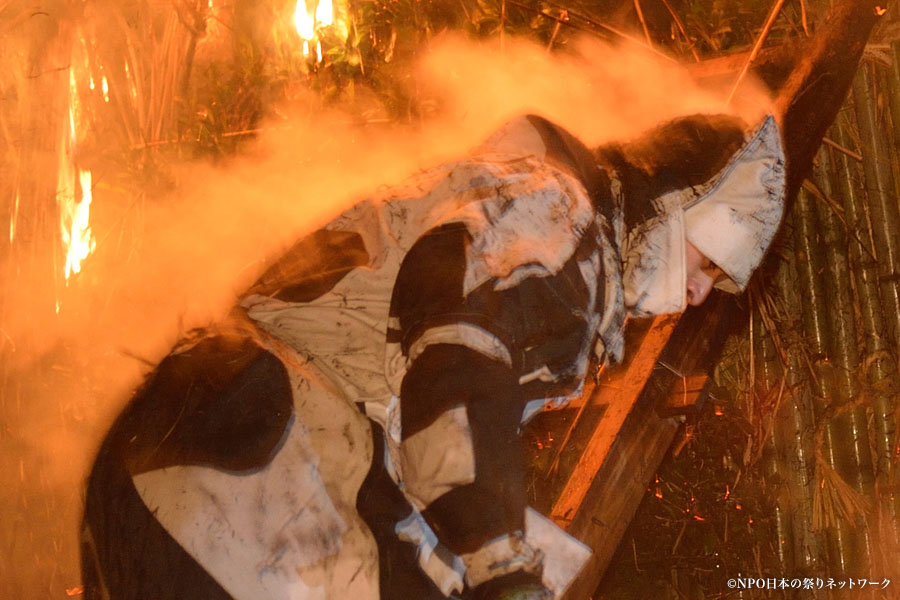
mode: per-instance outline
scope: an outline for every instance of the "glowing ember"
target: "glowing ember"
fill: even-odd
[[[887,9],[883,7],[877,6],[875,8],[875,12],[877,16],[883,16],[887,11]]]
[[[109,103],[109,89],[108,80],[104,74],[101,81],[101,88],[103,93],[104,101]]]
[[[312,40],[315,36],[315,19],[309,13],[306,6],[305,0],[298,0],[295,10],[294,17],[294,21],[295,27],[300,37],[305,40]]]
[[[320,63],[322,60],[322,51],[321,42],[320,40],[317,44],[316,51],[317,55],[317,59]]]

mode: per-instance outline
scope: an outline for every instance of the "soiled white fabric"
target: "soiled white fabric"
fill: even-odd
[[[685,227],[687,239],[730,277],[717,286],[724,290],[735,293],[745,288],[753,272],[760,263],[778,228],[782,217],[785,188],[785,162],[779,130],[774,119],[770,115],[759,127],[721,173],[700,189],[692,190],[685,203]]]
[[[373,537],[355,509],[356,496],[372,461],[371,434],[367,420],[312,372],[302,375],[296,366],[290,369],[295,415],[272,461],[257,471],[231,472],[199,466],[173,466],[134,476],[135,486],[142,499],[168,533],[236,600],[325,600],[339,598],[378,599],[378,551]]]
[[[475,551],[461,556],[466,568],[466,583],[473,588],[489,580],[518,571],[535,574],[541,572],[544,556],[543,552],[537,547],[529,543],[525,535],[521,532],[517,532],[500,536],[488,542]]]
[[[473,587],[483,582],[515,571],[536,572],[540,569],[542,582],[554,595],[555,600],[561,598],[571,583],[584,567],[592,553],[590,548],[565,532],[530,506],[526,510],[524,535],[506,535],[496,538],[475,552],[461,557],[466,566],[466,581]]]
[[[654,201],[658,216],[630,232],[626,240],[623,275],[625,304],[633,316],[641,317],[680,312],[686,308],[686,278],[684,225],[679,194],[666,194]]]
[[[417,549],[417,560],[419,565],[445,596],[463,591],[465,585],[464,578],[466,568],[461,558],[440,545],[436,536],[418,511],[413,511],[407,518],[396,524],[395,530],[400,540],[414,544]]]
[[[399,342],[388,340],[388,328],[399,328],[388,316],[396,274],[410,249],[428,230],[451,223],[464,224],[471,237],[466,256],[464,294],[491,280],[498,290],[512,287],[526,279],[556,275],[571,258],[588,229],[604,232],[610,228],[594,210],[582,184],[573,176],[532,156],[485,154],[427,171],[372,199],[357,204],[325,227],[329,230],[359,233],[370,258],[368,265],[350,271],[331,290],[308,302],[293,302],[251,294],[240,302],[250,318],[262,329],[285,344],[322,372],[346,403],[363,402],[367,415],[385,428],[389,469],[401,484],[418,479],[405,473],[400,441],[398,396],[409,364]],[[600,332],[596,348],[621,357],[624,312],[618,253],[604,233],[598,233],[595,253],[578,264],[592,293],[588,307],[599,312],[586,326],[584,348],[579,360],[587,369],[587,354],[594,350],[591,332]],[[398,534],[418,545],[419,563],[425,573],[445,592],[462,589],[462,562],[444,561],[418,512],[419,518],[398,529]],[[451,334],[453,341],[511,363],[507,349],[464,325],[462,329],[438,329],[433,340]],[[432,464],[438,480],[468,481],[468,459]],[[420,490],[420,508],[441,492],[440,485],[431,492]],[[462,422],[451,419],[455,437],[464,438]],[[440,457],[440,449],[431,448],[418,454]],[[603,298],[596,298],[601,276],[605,290]],[[369,598],[362,595],[333,597]]]
[[[465,223],[473,238],[467,249],[467,266],[463,292],[467,294],[489,280],[496,279],[495,289],[501,290],[513,287],[528,277],[544,277],[557,273],[569,259],[596,215],[582,185],[572,177],[544,164],[544,175],[539,178],[527,173],[507,178],[500,187],[490,193],[499,195],[498,202],[472,203],[459,213],[458,218]]]
[[[507,122],[492,134],[474,153],[479,154],[491,153],[496,154],[506,154],[510,156],[531,156],[543,160],[546,155],[546,147],[542,138],[529,120],[527,116],[519,116]]]
[[[753,272],[759,265],[779,226],[783,211],[785,180],[784,157],[779,130],[771,115],[749,136],[742,147],[715,176],[702,185],[670,192],[653,201],[657,216],[629,232],[625,239],[623,280],[626,304],[631,314],[638,317],[680,312],[686,307],[685,241],[689,241],[702,253],[723,270],[728,277],[715,285],[724,291],[738,293],[745,288]]]
[[[441,414],[427,427],[404,440],[401,444],[400,456],[407,497],[415,504],[417,509],[424,510],[434,500],[455,488],[475,482],[475,458],[471,431],[465,406],[459,405]]]
[[[544,586],[554,593],[554,598],[561,598],[571,583],[584,567],[592,554],[591,549],[580,541],[564,532],[549,519],[534,509],[529,507],[525,516],[526,539],[530,545],[540,549],[544,555],[542,574]]]
[[[465,293],[494,278],[497,289],[506,289],[530,277],[546,277],[556,274],[571,257],[589,225],[603,218],[595,214],[583,186],[573,176],[534,158],[492,154],[474,157],[427,171],[373,199],[361,202],[328,224],[327,229],[359,233],[370,256],[370,265],[350,271],[332,290],[310,302],[294,303],[259,295],[248,296],[240,303],[254,322],[313,362],[350,401],[385,405],[398,393],[408,365],[398,343],[385,343],[392,290],[400,264],[413,244],[429,230],[450,223],[463,223],[473,238],[467,247]],[[609,354],[619,357],[622,345],[622,317],[616,313],[622,302],[605,302],[600,336]],[[603,265],[596,261],[591,267],[608,269],[603,275],[607,298],[621,299],[620,266],[615,264],[616,252],[604,235],[596,241],[602,249]],[[373,410],[369,415],[377,419],[382,410]]]
[[[509,351],[499,338],[488,331],[471,323],[460,322],[451,324],[433,327],[427,330],[410,345],[408,360],[410,364],[418,358],[427,347],[436,344],[454,344],[471,349],[487,357],[511,367],[512,361]]]

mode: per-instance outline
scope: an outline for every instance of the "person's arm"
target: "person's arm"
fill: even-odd
[[[457,223],[438,228],[423,236],[407,254],[395,285],[389,341],[399,344],[408,364],[400,392],[401,429],[400,476],[405,495],[419,510],[444,547],[463,560],[467,585],[472,588],[500,578],[522,578],[540,581],[542,553],[525,540],[526,499],[524,458],[518,432],[525,406],[529,402],[572,393],[583,379],[588,347],[592,344],[597,280],[591,277],[592,291],[585,279],[597,259],[591,260],[589,242],[580,246],[558,273],[526,278],[500,290],[493,279],[466,293],[464,287],[466,269],[472,258],[472,238],[464,225]]]

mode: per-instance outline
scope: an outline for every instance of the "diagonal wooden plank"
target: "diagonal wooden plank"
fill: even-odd
[[[565,529],[581,506],[590,487],[602,465],[622,426],[644,387],[678,320],[678,315],[667,315],[656,318],[632,355],[632,359],[620,369],[612,370],[609,375],[612,383],[598,385],[591,402],[608,405],[601,424],[594,430],[568,480],[550,512],[550,518]]]

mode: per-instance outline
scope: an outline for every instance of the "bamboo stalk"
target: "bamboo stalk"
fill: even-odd
[[[893,125],[891,129],[893,136],[893,143],[894,147],[900,146],[900,100],[900,68],[900,42],[895,41],[890,44],[891,65],[887,72],[889,107]]]
[[[775,549],[782,569],[786,572],[794,572],[794,563],[792,551],[794,545],[790,520],[791,506],[787,481],[789,477],[790,467],[781,462],[778,447],[783,444],[778,431],[774,431],[777,409],[773,410],[771,406],[774,396],[781,393],[779,383],[785,377],[772,338],[768,333],[761,314],[752,320],[753,334],[751,339],[756,341],[756,370],[759,375],[756,386],[750,389],[750,402],[754,407],[752,411],[763,421],[762,426],[765,436],[763,444],[761,460],[766,486],[773,489],[775,496],[775,530],[776,540]],[[764,310],[761,305],[757,304],[756,311]]]
[[[898,399],[895,391],[898,387],[898,371],[893,356],[896,352],[896,346],[891,346],[883,334],[884,324],[879,285],[878,265],[858,240],[868,233],[869,227],[861,185],[862,175],[860,168],[841,156],[837,158],[835,178],[841,185],[845,215],[849,225],[856,234],[850,245],[851,269],[855,275],[860,319],[862,325],[865,356],[862,367],[862,378],[867,385],[873,415],[870,426],[875,467],[876,495],[880,525],[877,529],[880,538],[876,547],[880,549],[882,560],[887,558],[886,550],[900,548],[900,482],[898,478],[898,464],[895,452],[898,441],[897,421]],[[900,80],[893,75],[889,84],[892,117],[900,119],[900,114],[895,114],[894,107],[900,107]],[[850,144],[849,118],[838,122],[834,128],[838,140]],[[896,141],[891,146],[892,162],[896,164],[898,151]]]
[[[732,87],[726,100],[726,104],[730,104],[749,70],[750,67],[758,55],[777,17],[780,12],[785,0],[776,0],[772,8],[765,24],[757,39],[754,44],[750,54],[742,69]]]
[[[804,311],[797,288],[797,277],[794,260],[783,260],[776,274],[777,284],[783,299],[788,360],[785,369],[787,392],[777,414],[774,434],[781,463],[788,466],[783,477],[790,509],[792,543],[788,550],[792,564],[803,576],[814,576],[824,574],[824,536],[813,531],[812,516],[815,460],[813,442],[813,434],[815,430],[815,418],[812,400],[808,385],[801,385],[810,379],[804,376],[803,344],[799,315]]]
[[[816,276],[824,270],[823,256],[818,251],[818,222],[812,201],[806,190],[801,190],[796,203],[797,207],[793,214],[793,236],[798,286],[802,291],[805,298],[804,309],[801,313],[807,359],[814,384],[812,388],[817,396],[822,398],[827,395],[828,389],[819,373],[822,362],[827,358],[828,321],[826,313],[813,308],[826,306],[822,281]]]
[[[832,333],[829,354],[833,365],[836,400],[842,405],[853,402],[860,404],[845,417],[846,425],[841,428],[850,436],[840,444],[841,475],[858,491],[868,497],[873,495],[874,477],[869,442],[866,413],[861,403],[857,402],[860,392],[857,375],[860,365],[856,326],[855,303],[850,276],[848,245],[843,227],[830,205],[818,202],[818,214],[821,225],[828,269],[825,273],[826,296],[831,299]],[[833,155],[827,151],[821,151],[819,157],[819,170],[817,179],[826,195],[834,196],[830,176],[833,171]]]
[[[900,341],[900,234],[900,215],[890,163],[886,135],[877,118],[877,100],[875,94],[875,74],[872,65],[863,65],[853,83],[854,106],[859,129],[867,195],[867,203],[873,226],[872,230],[881,284],[880,294],[884,311],[885,320],[883,334],[895,349]]]
[[[825,272],[826,266],[820,247],[823,242],[818,235],[820,228],[813,197],[805,190],[800,190],[795,205],[793,234],[795,243],[796,263],[801,292],[805,301],[802,316],[812,375],[811,386],[813,404],[817,422],[815,441],[816,473],[814,484],[813,526],[825,530],[827,563],[829,576],[851,576],[857,564],[858,543],[854,533],[855,524],[841,518],[840,508],[853,503],[840,504],[835,502],[846,489],[838,487],[842,480],[836,473],[843,465],[838,447],[849,436],[831,416],[829,409],[833,393],[833,367],[827,354],[832,347],[830,321],[831,304],[826,298],[824,289],[825,283],[819,274]]]
[[[672,17],[684,40],[688,46],[694,58],[695,62],[699,63],[701,60],[697,52],[694,44],[686,32],[685,28],[678,14],[670,4],[669,0],[662,0],[663,3]]]
[[[817,208],[827,268],[823,273],[825,292],[830,301],[831,329],[828,351],[833,378],[828,412],[836,411],[825,424],[830,430],[830,454],[827,467],[834,469],[840,480],[826,478],[822,483],[832,486],[831,495],[846,506],[868,506],[874,493],[874,475],[869,444],[867,417],[864,404],[859,396],[858,380],[859,360],[856,325],[855,303],[849,269],[848,246],[844,229],[833,208],[833,203],[819,202]],[[845,539],[852,552],[849,572],[860,572],[872,568],[872,546],[868,524],[872,514],[855,514],[851,524],[855,526]],[[816,171],[816,181],[825,196],[831,198],[834,194],[831,177],[833,156],[826,148],[819,152],[819,167]]]
[[[877,392],[893,388],[896,383],[897,375],[896,365],[890,358],[891,346],[883,334],[884,328],[882,307],[879,290],[878,267],[871,255],[859,240],[864,238],[868,225],[863,196],[859,182],[861,175],[858,168],[845,157],[836,156],[834,167],[834,177],[839,183],[846,219],[850,228],[858,234],[850,240],[850,270],[854,273],[866,357],[864,374],[866,382],[876,390],[875,398],[876,464],[879,477],[887,476],[894,468],[893,451],[896,432],[896,423],[894,419],[895,402],[890,394]],[[850,142],[846,122],[839,122],[835,128],[835,137],[845,143]]]
[[[646,23],[640,3],[640,0],[633,0],[634,7],[643,30],[645,37],[648,46],[653,46],[652,41],[648,27]]]
[[[639,46],[649,51],[659,57],[673,63],[677,63],[677,60],[641,40],[603,22],[587,13],[579,12],[564,4],[555,0],[544,0],[547,5],[566,11],[568,18],[564,20],[523,3],[516,0],[505,0],[511,4],[534,13],[544,18],[550,19],[583,31],[596,34],[598,30],[606,31],[621,39]],[[575,24],[575,20],[583,22],[585,26]]]

